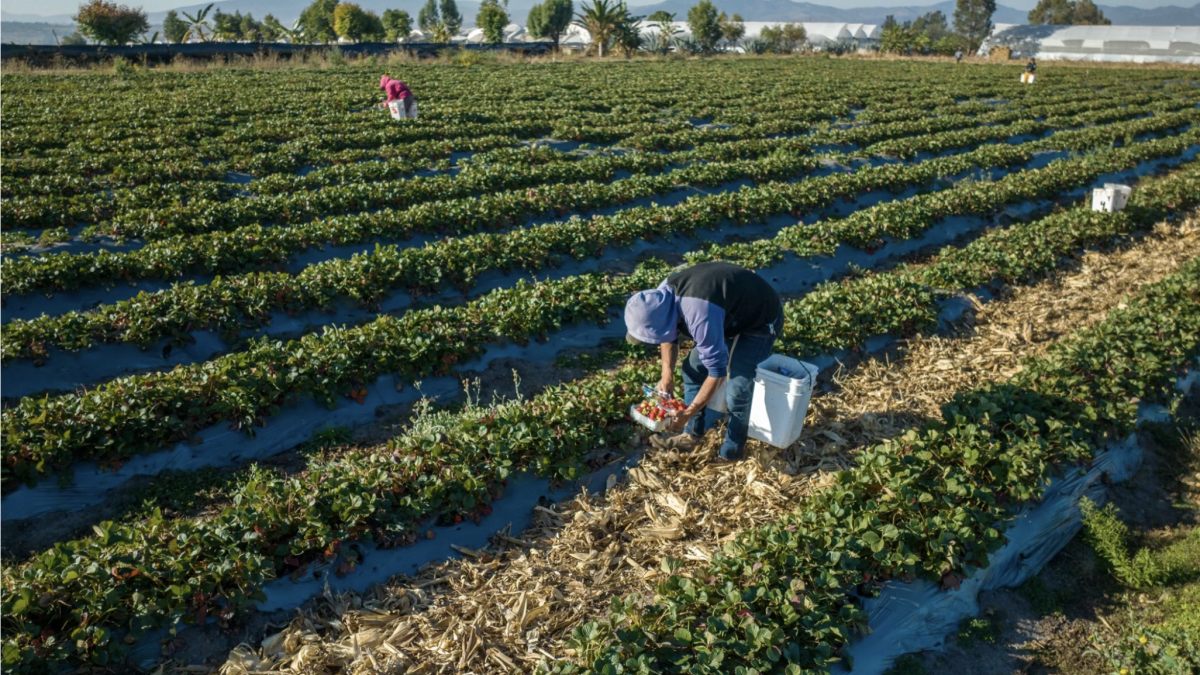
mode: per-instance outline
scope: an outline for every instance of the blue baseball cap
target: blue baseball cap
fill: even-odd
[[[632,295],[627,302],[625,310],[625,319],[627,330],[626,340],[632,344],[647,344],[656,345],[673,342],[678,338],[677,319],[677,311],[674,294],[667,286],[654,289],[641,291]]]

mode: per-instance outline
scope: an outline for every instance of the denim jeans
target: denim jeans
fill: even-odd
[[[777,336],[782,326],[782,317],[775,327],[774,333],[744,334],[738,337],[729,362],[725,393],[729,418],[726,437],[719,451],[721,457],[732,460],[741,458],[746,443],[757,365],[770,356]],[[690,405],[695,399],[709,373],[707,369],[699,360],[698,350],[693,349],[682,365],[685,404]],[[688,422],[685,432],[695,436],[701,436],[706,428],[706,416],[719,418],[719,414],[706,409],[702,410]],[[734,346],[731,340],[726,346]]]

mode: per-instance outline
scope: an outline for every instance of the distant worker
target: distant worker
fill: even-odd
[[[387,98],[380,106],[389,108],[394,118],[399,119],[417,119],[418,107],[415,97],[405,83],[391,78],[386,74],[380,79],[380,87],[385,91]]]
[[[956,60],[956,63],[961,63],[964,54],[961,48],[956,50],[954,56]]]
[[[657,288],[638,292],[626,304],[625,317],[629,343],[659,345],[662,367],[658,390],[674,396],[674,372],[678,355],[678,338],[681,333],[693,338],[695,345],[682,365],[685,410],[671,414],[670,432],[684,432],[669,438],[652,437],[652,443],[660,449],[692,450],[706,430],[706,406],[723,383],[729,418],[725,439],[718,453],[720,459],[730,461],[742,458],[746,441],[757,365],[771,356],[774,344],[783,327],[784,317],[780,297],[766,280],[750,271],[726,262],[701,263],[667,277]]]
[[[1035,72],[1037,68],[1036,60],[1032,57],[1025,67],[1025,71],[1022,76],[1022,82],[1027,83],[1033,83],[1035,79]]]

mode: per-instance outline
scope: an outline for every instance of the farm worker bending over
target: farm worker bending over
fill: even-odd
[[[380,85],[387,95],[387,99],[379,105],[399,109],[401,118],[417,119],[417,102],[414,95],[405,83],[391,78],[386,74],[381,78]]]
[[[718,453],[721,460],[736,460],[742,456],[746,442],[756,366],[771,355],[773,346],[784,325],[781,298],[765,279],[743,268],[722,261],[699,264],[668,277],[656,288],[635,293],[626,304],[625,317],[629,343],[659,345],[663,369],[658,390],[674,395],[674,372],[678,355],[678,337],[682,332],[696,342],[682,366],[685,410],[672,414],[671,432],[684,432],[668,439],[654,437],[651,442],[660,449],[692,450],[705,431],[707,405],[723,383],[729,416],[726,437]]]

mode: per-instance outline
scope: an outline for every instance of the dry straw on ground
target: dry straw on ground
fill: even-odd
[[[707,463],[718,438],[710,437],[704,449],[691,454],[651,453],[627,477],[599,498],[585,494],[569,503],[536,509],[534,527],[516,537],[502,532],[487,550],[463,552],[465,558],[429,566],[415,578],[399,577],[364,594],[327,595],[259,645],[240,645],[221,669],[224,675],[263,673],[502,673],[533,670],[539,662],[570,655],[564,644],[572,628],[604,614],[612,598],[633,593],[649,598],[656,582],[664,578],[663,561],[670,557],[682,561],[684,573],[704,563],[722,544],[742,530],[777,518],[831,479],[831,471],[851,464],[857,448],[889,438],[933,415],[956,392],[1013,375],[1022,359],[1039,353],[1061,336],[1092,324],[1146,284],[1162,279],[1200,252],[1196,218],[1178,227],[1161,226],[1153,235],[1113,253],[1088,253],[1051,278],[1030,286],[1006,289],[997,301],[977,306],[956,325],[936,336],[910,340],[884,358],[864,362],[835,374],[830,391],[814,396],[802,439],[785,453],[754,443],[751,460],[727,466]]]

